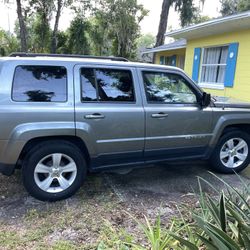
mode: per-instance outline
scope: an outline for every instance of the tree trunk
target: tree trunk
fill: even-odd
[[[165,33],[167,28],[168,18],[170,7],[172,3],[172,0],[163,0],[162,9],[161,13],[159,26],[158,29],[158,33],[156,37],[156,42],[155,47],[157,47],[163,45],[165,40]]]
[[[20,31],[21,47],[21,51],[23,52],[27,52],[27,38],[26,27],[24,19],[22,12],[21,0],[16,0],[17,6],[17,12],[19,23]]]
[[[63,5],[63,0],[57,0],[57,10],[56,14],[54,27],[52,35],[51,48],[51,53],[56,53],[57,47],[57,35],[58,31],[59,21],[60,18]]]

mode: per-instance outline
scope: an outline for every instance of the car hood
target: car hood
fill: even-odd
[[[236,99],[229,97],[227,97],[213,96],[212,99],[216,107],[221,107],[238,108],[245,108],[250,109],[250,99],[249,102]]]

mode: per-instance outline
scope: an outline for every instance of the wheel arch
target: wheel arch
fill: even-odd
[[[72,143],[73,144],[78,147],[81,152],[82,152],[84,156],[88,167],[89,167],[90,163],[90,156],[89,151],[84,141],[80,138],[76,136],[47,136],[43,137],[39,137],[33,138],[26,142],[18,158],[17,167],[20,168],[21,168],[21,163],[24,158],[30,150],[31,149],[36,145],[43,142],[54,141],[59,141],[63,142],[63,141]]]

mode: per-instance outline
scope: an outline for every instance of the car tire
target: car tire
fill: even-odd
[[[75,194],[82,184],[86,176],[87,170],[87,166],[83,154],[77,146],[67,141],[49,141],[40,143],[35,146],[27,153],[22,165],[22,174],[24,186],[31,196],[43,201],[56,201],[65,199]]]
[[[210,161],[214,170],[218,172],[228,174],[237,173],[245,169],[249,165],[250,161],[250,135],[240,130],[234,130],[224,134],[219,140],[211,156]]]

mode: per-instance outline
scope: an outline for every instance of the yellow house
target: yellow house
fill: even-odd
[[[250,101],[250,11],[226,17],[216,19],[167,33],[166,36],[176,39],[175,42],[168,44],[149,50],[143,53],[155,53],[155,63],[160,64],[173,65],[184,69],[197,84],[214,95],[231,97],[243,100]]]

